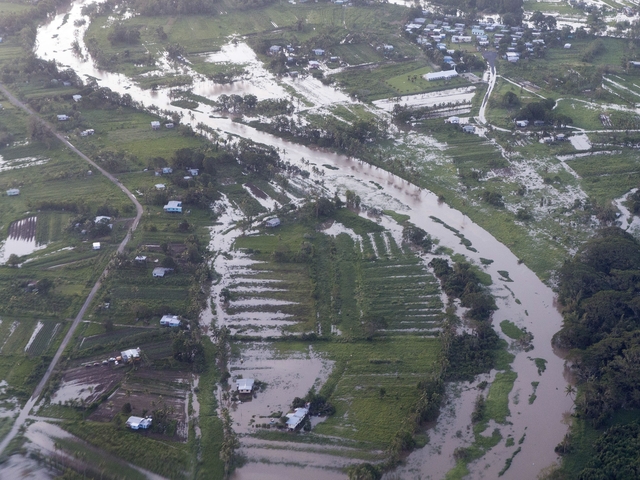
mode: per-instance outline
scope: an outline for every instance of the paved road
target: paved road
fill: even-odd
[[[30,398],[20,412],[10,432],[0,443],[0,455],[5,450],[10,441],[14,438],[29,416],[29,413],[37,401],[64,351],[69,343],[76,329],[101,286],[103,280],[107,275],[112,264],[108,264],[93,287],[76,317],[73,321],[53,359],[43,377]],[[131,192],[120,183],[118,179],[106,171],[75,147],[61,133],[55,133],[56,137],[74,152],[100,172],[123,191],[136,206],[137,213],[130,229],[118,247],[117,252],[122,253],[125,247],[130,240],[133,233],[137,228],[143,212],[142,206]],[[0,84],[0,91],[12,104],[39,119],[54,133],[54,127],[43,119],[28,106],[22,102],[9,92],[4,85]]]
[[[497,56],[496,52],[491,51],[483,53],[484,58],[487,60],[489,67],[489,79],[487,92],[486,92],[484,97],[479,111],[478,120],[482,125],[487,124],[485,113],[487,104],[493,90],[495,86],[497,76],[496,74],[495,61]]]

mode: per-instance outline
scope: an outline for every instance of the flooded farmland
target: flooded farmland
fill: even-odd
[[[503,320],[509,320],[533,333],[534,357],[546,360],[547,370],[540,375],[530,353],[514,350],[515,358],[510,368],[517,374],[509,399],[509,423],[490,426],[490,430],[498,428],[503,438],[525,439],[504,478],[532,478],[559,459],[552,449],[566,433],[565,414],[571,410],[572,402],[565,394],[564,361],[551,349],[551,337],[561,326],[561,316],[555,308],[553,292],[504,245],[461,213],[439,202],[435,195],[385,171],[344,156],[295,144],[223,118],[209,118],[209,112],[192,112],[172,106],[169,91],[165,89],[154,92],[142,89],[125,76],[101,71],[88,61],[72,54],[71,43],[77,36],[82,46],[83,27],[74,27],[75,20],[80,20],[83,2],[73,2],[66,22],[61,13],[39,30],[37,55],[46,59],[55,58],[82,76],[92,75],[103,85],[122,94],[128,93],[146,105],[154,104],[164,110],[192,115],[194,124],[201,122],[213,128],[270,145],[284,152],[283,158],[304,169],[309,167],[301,159],[332,167],[322,169],[322,180],[327,192],[352,190],[362,198],[362,203],[372,209],[391,210],[407,215],[411,221],[439,240],[439,245],[482,265],[481,258],[490,259],[494,262],[481,268],[493,278],[492,290],[499,308],[494,317],[495,328]],[[228,200],[218,203],[220,225],[212,227],[212,250],[219,253],[212,264],[222,280],[212,289],[211,307],[202,317],[203,326],[228,326],[232,332],[264,337],[278,336],[295,322],[295,315],[287,309],[299,308],[295,301],[279,297],[293,290],[272,272],[259,271],[260,264],[247,253],[240,251],[228,254],[237,238],[251,233],[251,228],[243,232],[237,225],[244,217]],[[260,347],[260,341],[243,347],[231,364],[232,375],[251,375],[267,384],[266,389],[247,402],[236,404],[232,417],[239,432],[250,432],[252,419],[286,409],[292,397],[304,395],[313,385],[320,385],[330,373],[331,362],[313,350],[282,353]],[[403,478],[442,478],[455,463],[450,454],[457,446],[467,446],[471,440],[462,427],[470,424],[469,407],[478,394],[470,385],[460,385],[457,390],[451,387],[441,420],[447,424],[435,424],[430,445],[412,453],[398,473]],[[308,470],[289,464],[290,458],[279,449],[268,449],[251,437],[243,438],[242,449],[251,460],[235,473],[237,479],[254,478],[257,471],[266,478],[306,475],[312,478],[337,478],[338,470],[324,470],[316,467],[341,468],[353,460],[311,446],[298,456],[300,461],[311,465]],[[484,457],[469,466],[473,478],[495,478],[513,452],[503,439]],[[345,95],[325,86],[322,94],[315,97],[317,104],[346,101]],[[375,257],[382,257],[389,244],[383,237],[360,237],[372,247]],[[262,80],[248,80],[233,86],[235,93],[251,93]],[[221,93],[215,86],[201,87],[196,83],[194,90],[214,98]],[[219,300],[224,287],[240,299],[225,304]],[[522,401],[530,392],[532,382],[539,382],[535,403]],[[452,229],[463,234],[475,250],[468,249]],[[316,86],[301,84],[301,92],[314,90]],[[265,300],[277,296],[281,304]],[[267,91],[277,97],[278,91],[269,87]],[[249,294],[264,301],[248,300]],[[498,272],[509,272],[508,280]],[[261,460],[273,462],[265,467]]]

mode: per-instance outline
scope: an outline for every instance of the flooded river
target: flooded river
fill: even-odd
[[[77,1],[38,30],[37,55],[45,59],[55,59],[62,65],[74,69],[83,80],[88,76],[96,78],[99,84],[122,94],[127,93],[145,105],[155,105],[161,109],[181,113],[195,125],[201,122],[222,132],[248,138],[277,148],[285,159],[304,168],[303,158],[318,166],[327,165],[322,180],[329,191],[350,189],[358,193],[366,205],[392,209],[410,216],[411,221],[439,239],[440,244],[468,257],[480,266],[480,257],[495,260],[485,268],[495,282],[492,287],[499,309],[494,316],[495,326],[507,318],[534,334],[534,350],[530,352],[517,352],[512,367],[518,376],[510,396],[510,416],[508,425],[498,425],[504,439],[484,457],[469,466],[473,478],[497,478],[507,459],[513,454],[514,448],[504,446],[507,435],[519,440],[526,432],[526,437],[504,478],[535,478],[540,471],[558,460],[554,448],[562,439],[567,430],[565,419],[572,406],[572,400],[565,395],[564,361],[552,351],[551,337],[561,327],[561,317],[554,305],[554,293],[504,245],[461,213],[439,202],[434,194],[422,189],[383,170],[344,156],[291,143],[224,118],[209,118],[210,113],[185,110],[172,106],[168,88],[155,91],[141,89],[126,76],[98,70],[87,58],[82,37],[87,26],[75,27],[76,20],[80,20],[83,2]],[[457,436],[458,425],[469,425],[469,401],[475,399],[478,391],[465,384],[451,387],[448,403],[439,423],[431,434],[432,444],[410,455],[405,465],[398,472],[401,478],[441,478],[455,465],[451,454],[455,447],[469,445],[469,439],[465,435]],[[282,464],[265,466],[251,462],[237,472],[236,478],[290,478],[304,475],[310,478],[337,478],[338,473],[287,466]],[[462,232],[478,252],[469,251],[449,229],[432,220],[431,215]],[[193,88],[201,94],[214,95],[224,92],[208,85],[207,81],[197,75]],[[346,98],[343,94],[322,86],[322,102],[341,102]],[[255,84],[249,79],[236,86],[236,93],[253,93]],[[540,375],[532,357],[544,358],[547,362],[547,370]],[[84,58],[74,53],[70,44],[77,38],[85,53]],[[216,244],[216,248],[228,249],[234,239],[230,236]],[[540,382],[532,405],[527,400],[532,391],[532,382]],[[499,271],[508,271],[511,282],[501,281]],[[252,369],[257,358],[245,365],[234,365],[239,369]],[[273,77],[259,79],[262,84],[276,82]],[[276,97],[282,90],[269,87]],[[296,88],[296,81],[287,80],[288,84]],[[301,91],[310,89],[308,84],[302,84]],[[319,369],[314,375],[322,376]],[[244,92],[241,85],[248,85]]]

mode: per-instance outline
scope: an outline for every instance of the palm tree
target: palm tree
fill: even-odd
[[[572,401],[573,400],[573,396],[576,392],[576,391],[575,387],[570,384],[568,384],[565,389],[565,393],[566,395],[571,397]]]

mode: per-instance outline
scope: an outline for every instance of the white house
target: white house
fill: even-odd
[[[317,48],[318,49],[313,49],[312,51],[315,56],[324,56],[326,50]]]
[[[271,219],[270,219],[265,222],[265,226],[269,228],[273,228],[279,226],[281,223],[279,218],[273,218]]]
[[[178,316],[174,315],[165,315],[161,318],[160,323],[161,326],[175,327],[179,327],[181,322]]]
[[[133,259],[137,262],[143,263],[146,262],[147,258],[147,256],[141,255],[139,256],[137,256]]]
[[[140,359],[141,355],[140,348],[136,348],[134,349],[129,349],[121,352],[121,356],[124,363],[127,363],[131,361],[135,361]]]
[[[269,54],[273,55],[277,54],[281,51],[282,47],[278,45],[272,45],[269,49]]]
[[[445,123],[458,124],[460,123],[460,118],[456,116],[453,116],[446,119]]]
[[[467,43],[471,42],[472,38],[471,36],[455,35],[454,34],[451,38],[452,43]]]
[[[163,167],[162,170],[162,174],[171,174],[173,173],[173,169],[170,167]]]
[[[152,276],[155,277],[164,277],[166,273],[173,271],[173,269],[171,268],[155,267],[153,271],[152,272]]]
[[[515,122],[517,127],[524,128],[528,126],[529,125],[529,121],[527,120],[516,120],[516,122]]]
[[[6,191],[7,196],[15,196],[19,195],[20,191],[21,190],[17,189],[13,188],[15,189],[10,189]]]
[[[170,122],[165,125],[165,127],[168,129],[170,129],[174,128],[174,123]]]
[[[166,188],[165,184],[155,184],[155,189],[158,190],[164,190]]]
[[[93,129],[88,129],[81,132],[80,135],[84,137],[95,134],[95,130]]]
[[[294,412],[286,415],[288,419],[286,423],[288,430],[295,430],[304,420],[309,413],[309,408],[296,408]]]
[[[475,133],[475,126],[471,125],[464,125],[462,129],[464,133]]]
[[[93,245],[93,250],[100,250],[101,248],[101,243],[99,242],[94,242]]]
[[[310,60],[308,63],[309,67],[309,69],[318,69],[320,68],[320,64],[319,62],[314,60]]]
[[[564,45],[564,49],[571,49],[571,45],[572,47],[571,43],[567,43],[565,44]]]
[[[151,124],[152,129],[154,130],[158,130],[160,127],[160,122],[158,121],[152,121]]]
[[[175,201],[173,200],[168,202],[168,204],[163,207],[165,212],[180,213],[182,213],[182,202],[180,201]]]
[[[104,223],[106,224],[110,222],[111,221],[111,217],[107,216],[96,216],[94,220],[94,223],[98,224],[99,223]]]
[[[79,102],[82,98],[82,96],[80,95],[73,95],[72,97],[75,102]]]
[[[458,76],[457,71],[453,70],[444,70],[444,71],[428,73],[422,77],[429,81],[434,81],[439,80],[450,79]]]
[[[70,118],[68,116],[64,114],[59,114],[61,115],[57,115],[57,120],[60,121],[66,121]]]
[[[237,389],[240,394],[248,394],[252,393],[254,385],[254,379],[240,379],[236,381],[236,383]]]
[[[187,173],[188,171],[191,176],[198,176],[199,172],[199,169],[195,169],[189,168],[191,169],[187,169]]]
[[[148,417],[144,418],[135,416],[130,416],[126,422],[126,426],[133,430],[144,429],[148,429],[152,423],[152,419]]]

